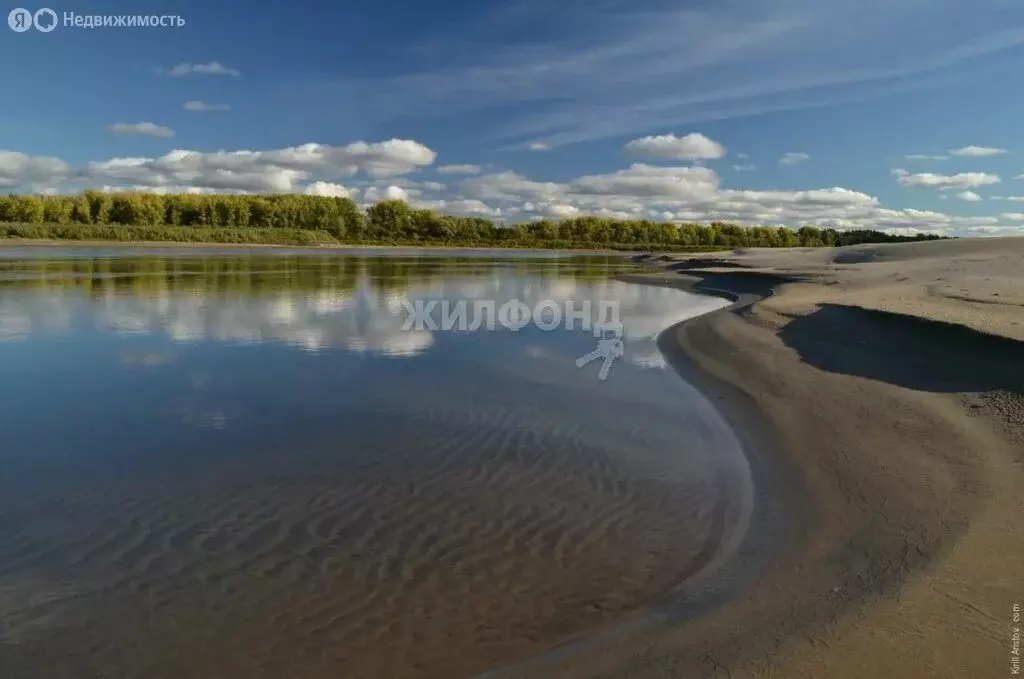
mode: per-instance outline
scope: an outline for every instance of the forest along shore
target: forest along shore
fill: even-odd
[[[684,323],[667,332],[661,343],[678,369],[712,398],[732,425],[744,431],[753,467],[762,469],[758,499],[778,513],[763,541],[775,544],[756,574],[744,573],[743,562],[752,552],[742,549],[729,573],[728,599],[694,617],[681,614],[655,628],[604,637],[530,667],[529,677],[769,676],[835,678],[994,676],[1009,674],[1013,605],[1024,599],[1024,526],[1019,489],[1024,485],[1024,268],[1024,237],[849,247],[823,250],[743,250],[723,255],[641,257],[661,268],[648,282],[734,296],[733,306]]]
[[[784,227],[745,227],[727,223],[685,224],[581,216],[554,221],[542,218],[512,225],[478,216],[452,216],[413,207],[400,200],[383,200],[363,209],[350,198],[287,194],[241,196],[88,191],[76,196],[0,195],[0,239],[148,242],[186,242],[291,245],[295,246],[350,245],[426,245],[517,248],[694,251],[709,251],[738,247],[818,247],[873,242],[900,242],[938,239],[934,234],[899,236],[871,230],[840,231],[807,225],[795,230]]]

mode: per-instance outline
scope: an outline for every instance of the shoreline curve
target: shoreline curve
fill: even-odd
[[[652,677],[813,676],[818,678],[988,676],[1005,671],[1009,602],[1020,601],[1019,569],[1024,565],[1024,528],[1019,520],[1019,488],[1024,479],[1024,334],[1024,282],[1019,265],[1024,239],[978,239],[952,242],[838,248],[826,252],[746,250],[715,257],[634,257],[661,270],[627,279],[730,298],[729,306],[683,322],[663,332],[657,344],[676,371],[708,397],[742,440],[755,477],[755,522],[737,553],[697,593],[666,603],[640,622],[625,622],[611,634],[586,636],[573,644],[575,652],[505,673],[501,677]]]

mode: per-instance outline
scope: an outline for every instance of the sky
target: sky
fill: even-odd
[[[50,4],[58,19],[52,31],[0,29],[0,74],[6,87],[0,111],[0,191],[73,194],[86,188],[235,193],[287,192],[350,196],[363,206],[388,197],[447,213],[514,221],[588,214],[682,222],[719,221],[934,232],[953,236],[1024,234],[1024,89],[1019,86],[1024,59],[1024,4],[1017,0],[562,0],[447,1],[353,0],[343,3],[122,0]],[[175,16],[160,26],[76,26],[70,13],[84,17]]]

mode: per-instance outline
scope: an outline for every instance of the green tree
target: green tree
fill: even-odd
[[[406,202],[399,200],[387,200],[376,203],[367,210],[371,235],[382,239],[394,239],[399,234],[404,233],[411,219],[411,210]]]

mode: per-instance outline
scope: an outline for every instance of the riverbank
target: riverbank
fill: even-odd
[[[645,275],[646,282],[732,296],[732,307],[678,325],[662,335],[660,346],[675,367],[709,396],[744,439],[758,487],[754,525],[734,561],[700,591],[681,592],[659,622],[576,644],[585,651],[550,654],[550,661],[507,676],[663,677],[668,676],[898,677],[995,676],[1009,673],[1013,605],[1024,597],[1019,577],[1024,561],[1024,536],[1019,489],[1024,481],[1024,271],[1024,238],[846,247],[832,250],[742,251],[724,256],[656,258],[662,272]]]
[[[106,225],[12,224],[0,222],[0,245],[32,244],[89,245],[193,245],[329,248],[410,248],[573,251],[634,253],[651,249],[650,242],[632,243],[597,242],[556,239],[551,240],[490,238],[478,239],[452,239],[385,237],[364,240],[340,238],[326,231],[299,228]],[[658,247],[675,252],[720,252],[729,248],[723,245],[664,245]]]
[[[310,245],[279,243],[210,242],[143,241],[87,240],[34,239],[0,239],[0,250],[7,251],[32,248],[46,249],[99,248],[121,249],[128,251],[141,248],[192,249],[223,249],[233,251],[251,249],[259,249],[309,252],[310,251],[340,254],[378,251],[390,255],[402,250],[417,254],[446,253],[450,252],[527,253],[532,251],[552,256],[567,255],[612,255],[623,258],[634,256],[631,252],[607,249],[538,248],[522,247],[497,247],[493,246],[410,244],[350,244],[336,242]]]

